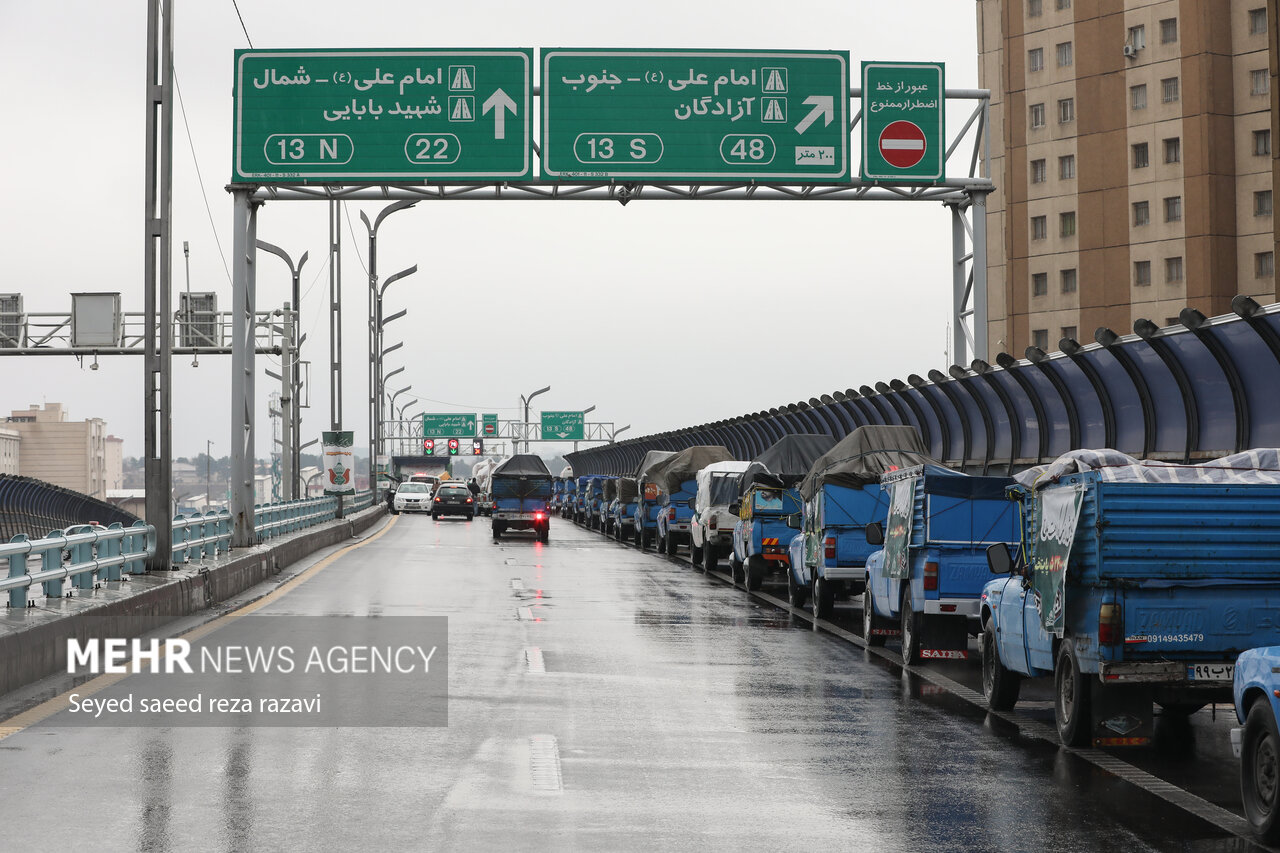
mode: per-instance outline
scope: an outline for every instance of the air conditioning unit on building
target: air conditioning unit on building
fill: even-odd
[[[22,294],[0,294],[0,348],[18,348],[22,346],[23,309]]]
[[[1128,58],[1136,58],[1138,50],[1133,44],[1125,44],[1123,48],[1124,56]]]
[[[201,292],[191,293],[183,292],[179,294],[180,302],[177,318],[180,331],[179,338],[181,347],[211,347],[219,345],[218,332],[217,295],[213,292]]]

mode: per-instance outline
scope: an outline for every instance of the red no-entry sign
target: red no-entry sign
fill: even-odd
[[[880,134],[878,143],[880,152],[885,161],[896,168],[905,169],[915,166],[924,158],[927,146],[924,131],[917,125],[907,120],[899,120],[888,124]]]

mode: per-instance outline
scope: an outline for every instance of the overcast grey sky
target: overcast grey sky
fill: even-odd
[[[951,284],[949,212],[934,202],[633,202],[424,202],[387,220],[380,233],[379,270],[385,275],[417,263],[420,272],[387,291],[386,313],[408,308],[408,317],[388,326],[388,341],[406,340],[386,367],[408,366],[390,385],[412,384],[426,411],[515,412],[520,393],[551,385],[535,406],[550,409],[598,408],[591,417],[633,426],[627,437],[699,423],[944,366]],[[0,0],[0,61],[10,117],[1,141],[9,200],[0,213],[1,292],[21,292],[27,311],[69,311],[71,291],[121,291],[127,312],[142,308],[145,1]],[[787,3],[651,0],[625,12],[615,3],[368,0],[357,5],[326,0],[238,0],[248,34],[256,48],[606,47],[849,50],[855,70],[862,59],[945,61],[949,87],[976,87],[975,4],[956,0],[793,0]],[[249,46],[230,0],[177,0],[175,66],[186,115],[176,113],[174,137],[174,287],[184,287],[181,242],[191,243],[191,290],[218,292],[220,307],[229,306],[230,195],[233,50]],[[64,357],[1,360],[0,410],[60,400],[75,418],[102,417],[131,456],[142,453],[142,359],[117,356],[93,372]],[[259,238],[311,257],[304,271],[302,318],[314,385],[303,421],[304,442],[327,427],[326,204],[277,201],[259,215]],[[174,445],[178,456],[230,449],[229,357],[175,358]],[[343,257],[346,426],[367,442],[364,241],[346,232]],[[277,307],[287,299],[289,280],[283,263],[264,254],[258,277],[258,308]],[[266,394],[274,384],[260,373],[274,360],[259,358],[258,453],[270,452]],[[360,236],[359,209],[373,216],[382,205],[346,206]]]

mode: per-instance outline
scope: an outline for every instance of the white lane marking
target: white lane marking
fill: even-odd
[[[558,793],[563,793],[563,782],[560,757],[556,736],[541,734],[529,737],[532,783],[536,790]]]
[[[534,621],[534,616],[530,607],[526,606],[518,609],[518,619],[525,621]]]
[[[536,647],[528,647],[524,649],[525,664],[526,663],[528,674],[546,674],[544,657],[540,648]]]
[[[511,589],[516,590],[523,590],[524,588],[523,580],[520,578],[511,578],[510,583]]]

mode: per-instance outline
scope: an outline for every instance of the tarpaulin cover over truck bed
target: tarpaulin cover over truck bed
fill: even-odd
[[[495,497],[521,497],[550,496],[553,479],[541,458],[531,454],[524,454],[511,457],[499,465],[493,473],[491,488]]]
[[[616,482],[617,491],[616,496],[620,502],[625,503],[637,500],[639,494],[636,479],[631,477],[618,478]]]
[[[646,452],[635,472],[635,479],[639,482],[644,482],[647,471],[654,466],[667,459],[675,455],[676,451],[651,450]]]
[[[833,437],[823,434],[794,434],[784,436],[756,457],[739,478],[739,488],[741,493],[754,484],[775,488],[791,488],[803,479],[817,459],[837,445]]]
[[[697,472],[712,463],[734,460],[727,448],[717,445],[706,445],[686,448],[651,468],[645,478],[646,481],[656,483],[665,493],[670,494],[679,491],[681,484],[694,479]]]
[[[928,457],[926,449],[915,427],[871,425],[857,428],[815,461],[801,483],[800,492],[805,500],[810,500],[826,482],[856,488],[878,481],[883,473],[893,470],[926,464],[936,464]]]

